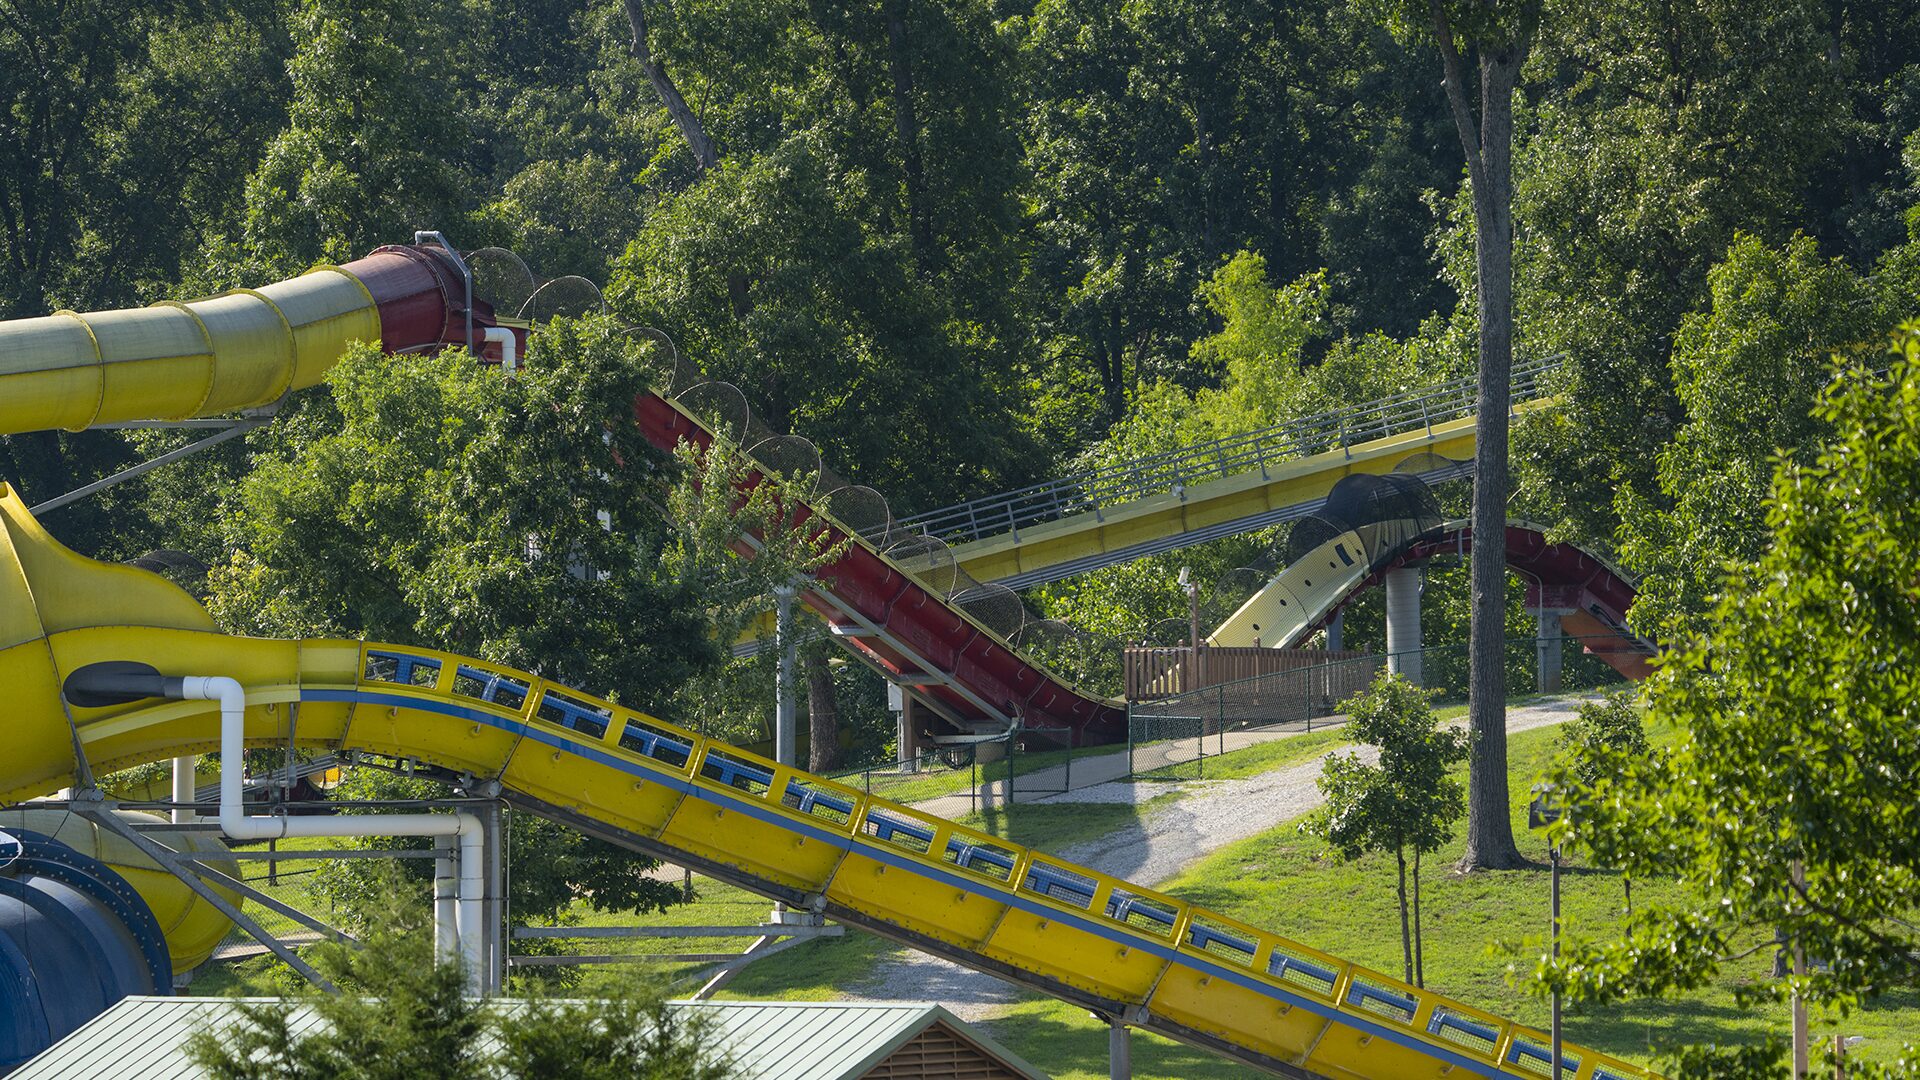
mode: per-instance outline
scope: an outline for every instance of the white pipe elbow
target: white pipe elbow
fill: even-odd
[[[517,338],[511,329],[503,327],[486,327],[483,332],[483,341],[487,343],[499,343],[501,350],[502,371],[510,375],[517,370]]]

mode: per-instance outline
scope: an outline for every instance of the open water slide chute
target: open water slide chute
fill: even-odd
[[[515,670],[438,651],[343,640],[272,641],[224,635],[190,596],[157,575],[82,558],[47,536],[18,497],[0,485],[0,673],[9,688],[10,747],[0,766],[0,799],[19,800],[75,783],[82,755],[95,774],[215,748],[222,723],[214,702],[153,698],[87,709],[62,698],[62,683],[76,671],[106,661],[143,663],[168,677],[225,676],[243,686],[245,744],[393,755],[499,783],[510,802],[551,819],[1279,1075],[1334,1078],[1542,1077],[1550,1071],[1546,1036],[1210,911],[695,735],[643,713]],[[1566,1080],[1628,1080],[1649,1074],[1588,1049],[1568,1047]]]

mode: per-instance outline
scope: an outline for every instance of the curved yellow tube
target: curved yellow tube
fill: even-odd
[[[64,311],[45,317],[0,323],[0,434],[55,428],[79,430],[101,424],[150,419],[171,420],[214,415],[270,404],[289,391],[316,384],[352,341],[379,341],[382,321],[374,298],[358,277],[339,267],[322,267],[302,276],[254,290],[240,290],[201,300],[87,314]]]

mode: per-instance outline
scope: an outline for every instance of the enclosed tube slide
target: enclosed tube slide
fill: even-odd
[[[148,698],[90,707],[61,697],[74,672],[105,661],[147,665],[166,678],[221,671],[241,685],[245,743],[391,755],[500,784],[505,797],[523,809],[1143,1028],[1188,1042],[1276,1075],[1352,1080],[1541,1076],[1548,1070],[1549,1040],[1541,1033],[1185,902],[701,737],[635,710],[511,669],[434,650],[342,640],[277,641],[221,635],[187,594],[145,571],[84,560],[46,536],[18,498],[0,486],[0,675],[11,689],[10,747],[0,762],[0,799],[35,795],[75,782],[80,753],[96,773],[211,748],[223,730],[215,702]],[[1642,1080],[1648,1073],[1585,1048],[1568,1046],[1562,1080]]]
[[[50,429],[76,430],[140,420],[183,420],[269,406],[293,391],[317,384],[353,342],[378,342],[391,354],[461,344],[508,359],[524,345],[524,329],[505,328],[515,339],[504,342],[492,308],[477,299],[468,308],[468,281],[446,251],[431,246],[388,246],[341,266],[322,266],[294,279],[205,299],[86,314],[62,311],[46,317],[0,322],[0,435]]]

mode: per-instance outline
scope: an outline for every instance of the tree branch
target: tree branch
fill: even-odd
[[[1466,96],[1467,78],[1463,60],[1460,56],[1441,0],[1429,0],[1435,35],[1443,61],[1443,83],[1465,155],[1471,181],[1477,192],[1482,184],[1482,165],[1479,131]]]
[[[632,35],[628,50],[638,60],[666,110],[693,154],[699,172],[704,173],[718,166],[717,150],[695,111],[690,107],[662,63],[653,56],[647,40],[647,28],[643,0],[623,0]]]

